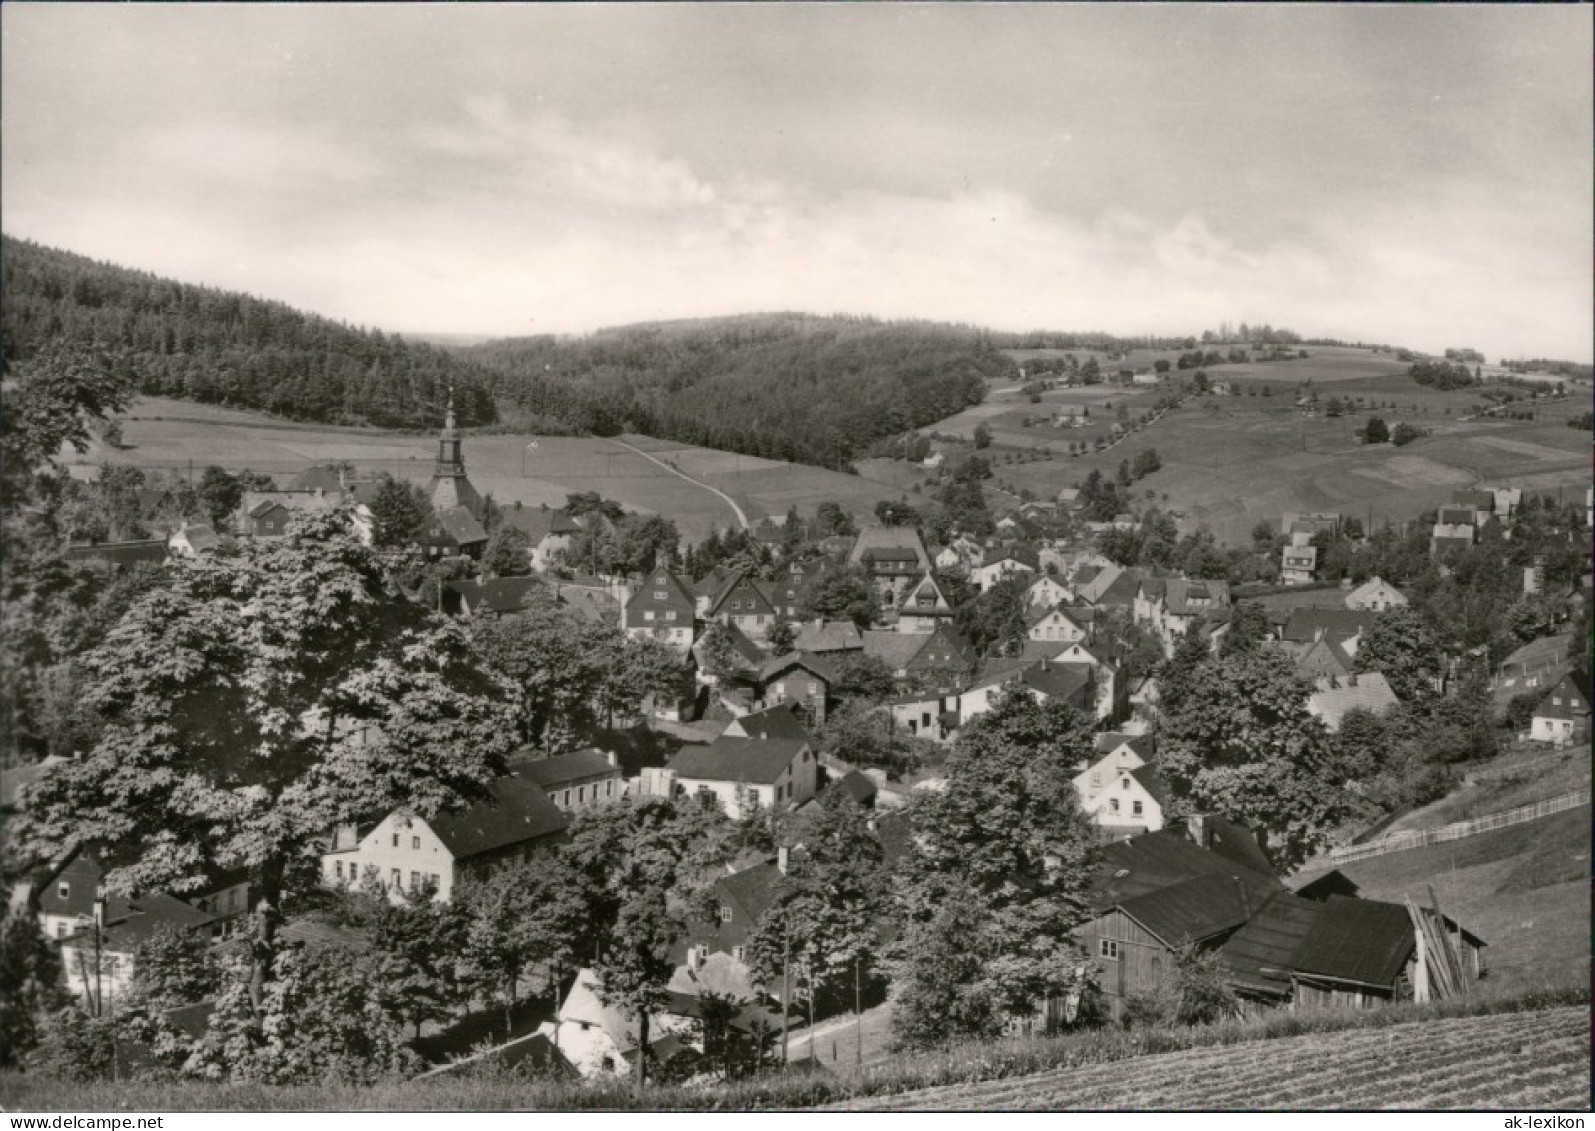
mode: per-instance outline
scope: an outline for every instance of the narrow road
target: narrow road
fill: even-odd
[[[651,454],[621,440],[613,439],[612,442],[658,465],[672,474],[716,495],[726,503],[734,513],[743,531],[748,530],[750,525],[742,508],[726,493],[712,486],[682,472]]]

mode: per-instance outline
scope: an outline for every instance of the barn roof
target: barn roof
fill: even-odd
[[[672,757],[668,766],[680,778],[709,781],[745,782],[752,784],[773,784],[807,745],[805,740],[780,738],[750,739],[722,736],[706,746],[685,746]]]
[[[736,726],[743,736],[755,738],[765,737],[803,741],[809,740],[810,735],[796,713],[797,703],[788,701],[777,704],[759,711],[752,712],[733,721],[732,725]]]
[[[528,595],[545,587],[542,579],[531,577],[506,577],[480,581],[455,581],[446,583],[446,588],[468,601],[472,608],[504,613],[520,611],[526,607]]]
[[[1291,964],[1299,972],[1380,987],[1392,986],[1415,946],[1414,928],[1407,909],[1396,904],[1335,896],[1316,906],[1321,910]]]
[[[1231,978],[1240,988],[1280,995],[1289,995],[1289,978],[1273,972],[1291,970],[1298,950],[1317,924],[1321,903],[1281,891],[1268,900],[1249,921],[1227,940],[1219,952],[1219,960],[1227,969]]]
[[[1103,846],[1101,864],[1093,880],[1091,902],[1099,911],[1150,892],[1166,888],[1195,877],[1215,875],[1228,879],[1239,875],[1251,882],[1260,881],[1269,892],[1283,889],[1272,874],[1265,859],[1252,841],[1252,854],[1247,852],[1244,830],[1225,821],[1214,833],[1215,843],[1222,841],[1223,851],[1198,847],[1177,827],[1170,827]],[[1215,818],[1208,818],[1208,828],[1212,829]]]
[[[489,799],[462,810],[442,812],[426,821],[456,861],[511,845],[564,832],[569,819],[550,801],[542,788],[527,775],[510,775],[496,780],[489,787]]]
[[[515,771],[545,790],[559,787],[569,782],[618,772],[604,753],[594,748],[545,758],[518,760],[515,764]]]
[[[1215,873],[1202,874],[1118,903],[1119,908],[1171,947],[1187,941],[1197,942],[1235,928],[1247,922],[1256,907],[1276,890],[1277,884],[1253,873],[1244,872],[1231,876]]]

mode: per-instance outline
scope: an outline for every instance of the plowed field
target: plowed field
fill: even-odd
[[[1533,1012],[1407,1023],[1384,1028],[1342,1031],[1147,1056],[1100,1065],[1051,1071],[1002,1081],[948,1086],[858,1100],[836,1106],[840,1110],[1251,1110],[1434,1109],[1589,1110],[1590,1100],[1590,1015],[1584,1006]]]

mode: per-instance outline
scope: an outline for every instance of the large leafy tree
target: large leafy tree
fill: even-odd
[[[880,603],[875,588],[863,571],[854,567],[834,565],[816,574],[806,583],[800,596],[798,612],[800,619],[850,620],[861,629],[869,627],[878,614]]]
[[[560,857],[541,857],[500,868],[484,879],[466,885],[458,896],[463,985],[487,996],[501,995],[509,1025],[521,978],[530,967],[542,967],[546,983],[557,987],[558,973],[576,960],[587,914],[579,873]]]
[[[383,474],[369,505],[373,517],[374,539],[379,546],[396,548],[408,546],[418,541],[433,518],[433,509],[423,489],[417,485]]]
[[[1030,1018],[1038,1002],[1080,988],[1076,972],[1086,960],[1071,931],[1090,917],[1086,896],[1096,840],[1095,829],[1081,811],[1072,778],[1077,764],[1092,754],[1090,721],[1068,705],[1036,702],[1027,692],[1015,690],[966,727],[946,764],[947,788],[916,801],[911,811],[917,849],[906,859],[896,894],[904,925],[894,964],[894,978],[908,989],[892,1019],[899,1041],[915,1047],[959,1037],[991,1037],[1008,1018]]]
[[[110,864],[105,883],[113,892],[196,890],[215,872],[247,868],[257,897],[253,997],[258,1007],[270,972],[285,902],[320,882],[317,852],[328,828],[402,807],[423,817],[483,796],[514,741],[515,688],[478,668],[463,629],[392,598],[383,558],[350,533],[348,511],[295,518],[284,539],[248,543],[234,556],[207,556],[177,564],[169,585],[140,595],[84,663],[90,676],[85,698],[104,724],[99,743],[83,758],[57,767],[37,785],[14,835],[38,858],[58,858],[76,847],[91,848]]]
[[[34,915],[25,911],[6,916],[0,929],[0,1067],[13,1067],[40,1041],[44,1018],[67,1003],[59,952],[47,939]]]
[[[1361,641],[1353,658],[1354,671],[1360,672],[1382,673],[1396,695],[1402,702],[1419,703],[1434,696],[1434,680],[1444,672],[1444,655],[1441,645],[1422,614],[1408,605],[1382,611]]]
[[[58,344],[7,370],[5,384],[6,417],[5,459],[0,470],[0,497],[9,509],[32,494],[35,476],[54,467],[61,448],[70,446],[80,453],[88,450],[95,428],[130,406],[135,386],[125,358],[114,357],[103,350],[68,344]]]
[[[1166,719],[1160,751],[1161,770],[1186,811],[1213,812],[1251,827],[1264,837],[1269,855],[1281,869],[1291,869],[1305,860],[1350,811],[1345,786],[1347,777],[1323,724],[1306,710],[1313,685],[1298,675],[1290,658],[1280,651],[1264,649],[1210,660],[1196,668]]]

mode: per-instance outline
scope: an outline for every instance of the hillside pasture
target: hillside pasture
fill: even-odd
[[[123,418],[123,445],[115,450],[97,442],[88,453],[65,452],[67,464],[93,467],[103,462],[196,474],[210,464],[234,470],[247,468],[273,475],[283,486],[309,466],[345,461],[362,474],[387,473],[422,485],[430,480],[436,453],[436,435],[289,423],[256,413],[157,398],[143,398]],[[560,505],[573,492],[596,491],[635,511],[669,516],[689,543],[736,524],[733,512],[719,497],[611,440],[595,437],[556,437],[492,433],[466,436],[465,463],[474,484],[501,504]],[[899,499],[901,491],[839,472],[630,436],[624,439],[735,497],[751,517],[784,513],[791,504],[810,512],[819,501],[833,499],[862,516],[880,499]]]

